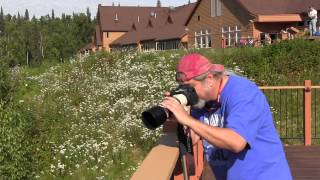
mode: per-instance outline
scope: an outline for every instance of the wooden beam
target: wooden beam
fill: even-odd
[[[303,19],[300,14],[278,14],[274,15],[258,15],[255,21],[256,22],[298,22],[303,21]]]
[[[305,89],[305,86],[260,86],[262,87],[258,87],[262,90],[281,90],[296,89]]]
[[[311,103],[312,105],[311,96],[311,80],[305,80],[305,108],[305,120],[304,124],[305,138],[305,146],[310,146],[311,144],[311,134],[312,136],[311,127],[311,116],[312,118],[311,109]]]

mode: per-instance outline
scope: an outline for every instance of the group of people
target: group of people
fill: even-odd
[[[317,28],[317,10],[311,6],[310,6],[308,11],[309,23],[309,30],[310,36],[316,35],[317,31],[318,33]]]

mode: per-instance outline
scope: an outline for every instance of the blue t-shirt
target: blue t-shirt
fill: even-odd
[[[284,152],[283,147],[274,125],[269,105],[264,95],[254,83],[242,77],[231,75],[221,93],[220,100],[220,108],[208,111],[204,109],[200,110],[192,109],[192,116],[207,124],[218,127],[225,128],[230,128],[241,136],[247,141],[248,145],[244,150],[239,153],[234,153],[228,150],[216,148],[205,140],[203,141],[206,158],[214,171],[216,179],[241,180],[288,180],[292,179],[291,173]]]

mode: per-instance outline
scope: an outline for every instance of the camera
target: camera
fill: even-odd
[[[170,116],[171,112],[167,109],[160,106],[155,106],[143,112],[142,113],[142,120],[144,124],[148,129],[152,129],[153,130],[162,125]],[[197,104],[199,98],[198,97],[194,88],[188,85],[179,85],[178,87],[170,92],[170,96],[176,98],[179,103],[185,106],[191,106]]]

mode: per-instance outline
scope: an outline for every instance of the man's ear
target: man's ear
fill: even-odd
[[[205,80],[210,84],[208,85],[213,86],[213,83],[211,82],[214,82],[214,77],[211,73],[207,75],[207,79]]]

